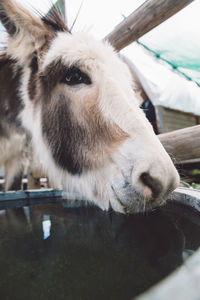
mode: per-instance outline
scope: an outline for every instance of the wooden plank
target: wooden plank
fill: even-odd
[[[164,109],[163,115],[166,119],[170,119],[174,121],[175,122],[179,122],[179,121],[184,123],[184,122],[188,123],[186,122],[192,122],[193,125],[197,125],[196,115],[195,117],[193,114],[193,116],[185,114],[174,112],[173,110],[169,111],[165,111]]]
[[[194,126],[166,133],[158,135],[159,138],[164,147],[171,157],[177,162],[192,159],[200,158],[200,125],[195,125],[197,126]]]
[[[197,159],[192,159],[181,161],[180,160],[179,164],[186,164],[184,165],[190,164],[188,165],[195,164],[193,165],[198,164],[200,167],[200,158],[195,158]]]
[[[200,116],[196,116],[196,123],[199,124],[200,124]]]
[[[161,106],[155,106],[155,110],[157,123],[158,131],[160,133],[164,133],[165,131],[163,116],[163,107]]]
[[[178,114],[190,116],[194,117],[192,116],[200,117],[198,115],[194,115],[193,113],[181,111],[176,109],[173,109],[166,107],[163,106],[163,108],[167,111],[172,111]]]
[[[155,108],[157,121],[160,134],[161,133],[168,132],[188,127],[194,126],[196,125],[198,120],[198,116],[188,113],[176,110],[175,110],[161,106],[156,106]]]
[[[160,24],[192,2],[194,0],[151,0],[147,1],[137,9],[123,21],[119,25],[115,27],[113,31],[104,38],[109,41],[117,51],[119,51],[133,42],[155,27]]]

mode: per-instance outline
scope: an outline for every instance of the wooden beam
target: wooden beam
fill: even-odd
[[[197,126],[194,126],[166,133],[158,135],[159,138],[164,147],[169,154],[172,158],[173,159],[175,159],[175,163],[182,161],[193,159],[200,158],[200,125],[195,125]]]
[[[116,26],[112,32],[104,38],[109,41],[117,51],[119,51],[133,42],[155,27],[160,24],[192,2],[194,0],[148,0],[117,26]]]

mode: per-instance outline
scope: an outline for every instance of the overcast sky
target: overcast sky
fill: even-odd
[[[67,19],[69,27],[71,26],[81,5],[82,1],[83,2],[81,10],[77,21],[74,28],[75,31],[79,31],[82,30],[87,31],[94,35],[98,38],[102,38],[114,28],[117,24],[123,20],[123,16],[128,16],[132,12],[146,0],[143,0],[88,0],[66,0],[66,9]],[[30,7],[36,7],[44,12],[48,10],[50,0],[19,0],[24,4]]]
[[[94,35],[98,38],[101,38],[108,34],[117,24],[123,20],[123,16],[128,16],[132,12],[146,0],[143,0],[75,0],[66,0],[66,5],[68,24],[70,27],[73,22],[75,18],[82,1],[83,3],[78,19],[74,28],[75,31],[79,31],[81,30],[88,31]],[[170,27],[177,31],[187,32],[192,30],[193,34],[200,33],[200,0],[196,0],[186,8],[177,14],[176,18],[172,17],[167,22],[171,24]],[[50,6],[50,3],[55,0],[19,0],[29,6],[36,7],[42,11],[47,11]]]
[[[73,30],[85,30],[90,32],[98,38],[102,38],[108,34],[116,25],[122,21],[124,17],[130,14],[146,0],[135,0],[137,1],[129,0],[119,0],[115,1],[113,0],[103,0],[99,1],[89,0],[84,0],[77,22]],[[83,0],[67,0],[67,16],[69,25],[72,24],[78,10]]]

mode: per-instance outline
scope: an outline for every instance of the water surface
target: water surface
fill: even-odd
[[[70,207],[64,202],[59,202],[21,207],[15,205],[11,208],[0,210],[0,299],[5,300],[65,300],[123,300],[130,299],[143,292],[176,269],[190,254],[200,246],[200,216],[187,209],[175,206],[156,211],[146,216],[127,216],[110,212],[104,212],[94,207]]]

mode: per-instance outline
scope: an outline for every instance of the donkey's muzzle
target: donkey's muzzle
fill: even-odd
[[[158,206],[159,206],[164,203],[168,195],[178,186],[179,182],[179,176],[177,171],[173,165],[172,165],[168,168],[163,168],[163,172],[159,170],[158,166],[152,169],[152,168],[144,172],[143,171],[136,174],[135,173],[133,169],[132,176],[132,183],[137,192],[143,197],[144,201],[146,204],[151,203],[152,208]]]

